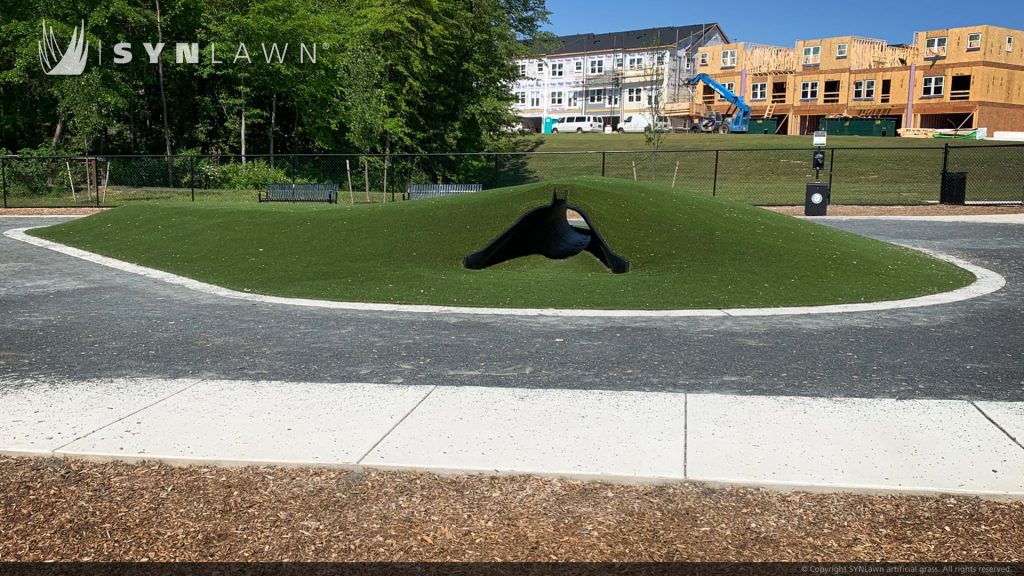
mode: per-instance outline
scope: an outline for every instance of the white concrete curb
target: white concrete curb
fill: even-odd
[[[976,281],[970,285],[953,291],[902,300],[818,306],[758,308],[659,310],[614,310],[456,307],[450,306],[341,302],[271,296],[241,292],[96,254],[25,234],[32,227],[7,230],[4,235],[10,238],[115,269],[147,277],[212,295],[254,302],[333,309],[364,311],[481,315],[626,318],[639,317],[690,317],[767,316],[825,314],[879,311],[945,304],[966,300],[995,292],[1005,286],[1005,278],[994,272],[958,258],[914,247],[906,246],[963,268],[975,275]]]

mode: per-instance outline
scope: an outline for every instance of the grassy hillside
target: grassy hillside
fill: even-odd
[[[515,260],[481,271],[466,271],[460,262],[465,255],[483,247],[529,209],[549,202],[552,183],[539,183],[463,196],[383,205],[341,206],[279,205],[133,205],[34,232],[39,236],[114,257],[240,290],[286,296],[353,301],[482,306],[651,309],[811,305],[897,299],[953,289],[972,282],[972,274],[916,252],[753,207],[649,184],[598,178],[573,178],[556,183],[569,193],[569,203],[584,210],[614,249],[632,262],[632,272],[614,276],[588,253],[557,262],[538,256]]]
[[[556,154],[531,157],[526,163],[530,178],[544,179],[587,174],[599,174],[633,180],[635,166],[637,179],[669,185],[675,178],[676,186],[696,193],[712,194],[756,205],[803,205],[804,184],[815,179],[811,165],[812,137],[804,136],[737,135],[677,133],[664,135],[659,154],[654,158],[643,134],[564,134],[522,136],[515,145],[519,149]],[[948,142],[955,146],[988,146],[985,141],[955,141],[931,139],[832,136],[828,138],[827,166],[821,175],[822,181],[832,182],[832,202],[842,204],[916,204],[938,201],[943,161],[943,145]],[[1020,194],[1006,186],[1002,174],[1019,172],[1020,149],[990,147],[984,154],[958,152],[951,156],[951,170],[971,171],[970,200],[1019,200]],[[519,183],[511,173],[507,183]]]

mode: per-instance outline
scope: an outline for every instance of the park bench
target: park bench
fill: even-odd
[[[482,191],[482,184],[410,184],[407,189],[407,199],[413,199],[432,198],[437,197],[477,192]]]
[[[325,184],[267,184],[265,193],[258,193],[259,202],[317,202],[338,203],[338,186],[335,182]]]

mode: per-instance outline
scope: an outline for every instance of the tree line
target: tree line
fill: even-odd
[[[548,14],[541,0],[89,0],[2,0],[0,14],[0,153],[43,154],[169,154],[192,153],[234,155],[331,152],[384,153],[475,151],[495,149],[512,120],[510,85],[519,74],[513,59],[527,55],[547,39],[540,29]],[[78,24],[85,23],[89,54],[85,71],[79,76],[51,76],[44,74],[38,50],[46,21],[63,48]],[[164,43],[153,64],[150,56]]]

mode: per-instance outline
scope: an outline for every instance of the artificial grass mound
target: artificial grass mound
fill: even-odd
[[[440,305],[548,308],[665,309],[822,305],[908,298],[960,288],[974,281],[972,273],[915,251],[750,206],[645,183],[590,177],[514,187],[461,196],[381,205],[341,206],[285,205],[132,205],[32,232],[38,236],[100,254],[246,292],[327,300]],[[611,246],[632,263],[629,274],[613,274],[588,252],[565,260],[550,260],[540,256],[521,257],[483,270],[467,270],[461,259],[491,241],[527,211],[550,201],[553,184],[569,192],[569,204],[583,208]]]

